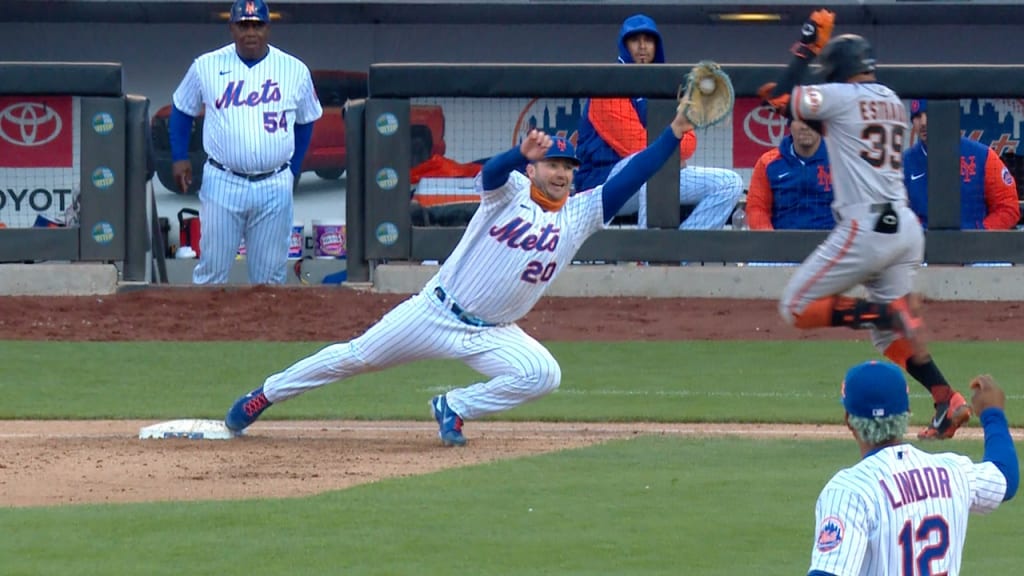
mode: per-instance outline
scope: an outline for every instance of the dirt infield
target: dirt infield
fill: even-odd
[[[73,503],[301,496],[397,476],[420,474],[455,466],[572,448],[639,434],[846,437],[841,427],[818,426],[619,424],[473,423],[467,449],[445,449],[436,440],[436,427],[426,422],[259,422],[244,437],[229,441],[138,440],[138,430],[150,421],[0,421],[0,506],[28,506]],[[339,288],[152,289],[103,297],[0,297],[0,340],[314,340],[347,340],[363,331],[405,296],[375,294]],[[847,330],[799,332],[780,323],[773,302],[759,300],[604,298],[582,299],[544,299],[520,324],[539,340],[662,340],[677,339],[764,340],[863,339],[866,334]],[[1024,340],[1018,327],[1024,310],[1019,303],[931,302],[925,307],[933,340]]]

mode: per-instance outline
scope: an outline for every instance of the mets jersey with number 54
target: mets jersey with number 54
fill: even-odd
[[[206,104],[203,137],[203,146],[208,155],[223,165],[241,173],[256,174],[276,169],[291,160],[294,150],[293,125],[313,122],[322,115],[322,108],[316,96],[309,70],[300,60],[272,46],[264,59],[251,67],[238,57],[234,43],[197,57],[172,97],[175,107],[192,116],[198,116]]]

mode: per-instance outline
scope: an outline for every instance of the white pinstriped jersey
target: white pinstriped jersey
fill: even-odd
[[[1006,479],[991,462],[975,463],[965,456],[952,453],[930,454],[907,444],[883,448],[850,468],[839,471],[823,489],[816,504],[816,530],[810,568],[840,576],[958,576],[966,534],[969,512],[985,514],[997,508],[1005,495]]]
[[[322,109],[315,92],[309,70],[300,60],[272,46],[265,58],[250,68],[238,57],[234,43],[202,55],[193,62],[173,96],[174,107],[192,116],[198,116],[205,106],[203,145],[208,155],[234,171],[254,174],[274,170],[290,160],[294,151],[293,125],[313,122],[322,116]]]
[[[463,237],[438,272],[439,283],[461,307],[486,321],[499,324],[513,322],[524,316],[537,302],[551,282],[566,267],[585,240],[603,227],[602,186],[571,196],[559,211],[546,212],[530,198],[531,181],[521,173],[513,171],[504,185],[493,191],[483,191],[480,204]]]
[[[821,120],[824,125],[823,135],[828,149],[834,195],[833,208],[841,213],[844,206],[888,202],[907,203],[907,192],[903,181],[902,156],[909,133],[907,113],[899,97],[888,87],[875,83],[831,83],[811,86],[797,86],[792,93],[793,110],[797,118],[804,120]]]

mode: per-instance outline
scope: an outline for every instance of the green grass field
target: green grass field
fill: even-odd
[[[0,574],[268,574],[420,575],[625,574],[791,575],[806,573],[814,529],[813,505],[821,487],[837,469],[855,463],[859,455],[853,441],[816,441],[642,437],[593,447],[385,481],[301,499],[71,506],[0,510]],[[550,343],[563,368],[563,387],[551,396],[502,415],[502,419],[569,421],[676,421],[839,422],[838,383],[848,366],[875,356],[867,342],[667,342],[659,343]],[[233,398],[320,345],[248,343],[70,343],[0,342],[0,418],[134,418],[221,417]],[[357,418],[426,420],[425,401],[431,394],[473,381],[474,373],[454,362],[425,362],[331,385],[270,409],[267,419]],[[1024,423],[1024,395],[1015,381],[1023,343],[936,343],[931,348],[949,378],[962,387],[975,373],[990,372],[1007,389],[1010,423]],[[990,516],[972,518],[963,574],[1017,574],[1024,555],[1016,548],[1024,513],[1015,501]],[[930,403],[922,387],[911,385],[915,426],[931,417]],[[981,456],[981,442],[958,440],[929,447]]]

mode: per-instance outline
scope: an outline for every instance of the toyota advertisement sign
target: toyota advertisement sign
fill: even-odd
[[[77,193],[78,159],[78,107],[76,98],[68,96],[0,96],[0,223],[6,227],[55,226],[62,222]]]
[[[732,131],[733,139],[733,168],[753,168],[760,156],[769,150],[776,147],[787,133],[786,119],[774,111],[771,107],[763,105],[759,98],[737,98],[734,106]]]

